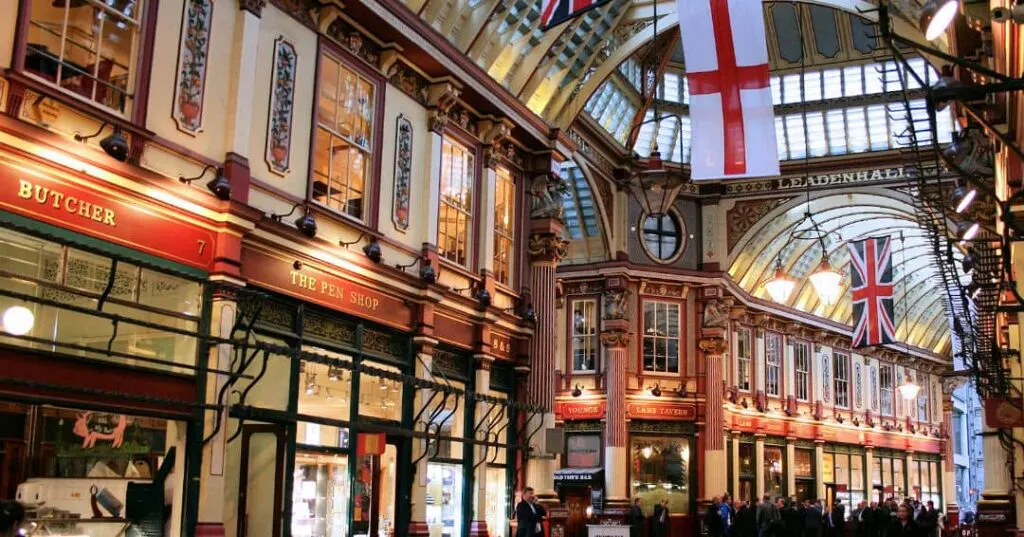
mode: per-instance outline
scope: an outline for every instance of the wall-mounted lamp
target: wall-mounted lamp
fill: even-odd
[[[470,297],[476,299],[479,303],[481,307],[485,309],[491,305],[491,298],[490,294],[485,288],[477,286],[475,283],[471,283],[469,287],[452,289],[452,291],[461,295],[467,291],[470,291]]]
[[[129,148],[128,142],[122,134],[120,126],[114,126],[113,132],[101,140],[99,144],[102,149],[110,156],[121,162],[125,162],[128,156]],[[74,139],[79,142],[86,142],[102,133],[104,129],[109,125],[105,121],[94,134],[84,136],[80,134],[75,134]]]
[[[531,323],[536,323],[536,312],[532,304],[521,298],[517,300],[517,304],[511,307],[501,310],[506,313],[512,313],[521,317],[525,321]]]
[[[395,268],[404,272],[409,268],[418,263],[420,263],[419,276],[424,283],[431,284],[435,283],[437,276],[435,271],[429,262],[425,262],[427,261],[426,257],[421,254],[414,259],[409,263],[404,265],[396,263]]]
[[[184,184],[189,184],[204,177],[207,171],[211,169],[215,169],[215,175],[213,179],[206,183],[206,186],[218,199],[226,201],[230,199],[231,191],[231,186],[229,181],[223,174],[223,168],[210,164],[203,168],[199,175],[189,178],[179,176],[179,181]]]
[[[370,237],[369,241],[362,249],[367,258],[371,260],[374,263],[380,263],[382,259],[382,251],[376,237]]]
[[[310,238],[315,237],[317,232],[317,224],[314,216],[307,206],[303,215],[295,221],[296,228],[305,235]],[[302,202],[294,205],[288,213],[275,214],[271,214],[270,217],[274,222],[280,222],[284,219],[294,214],[298,207],[305,205]]]
[[[660,388],[660,383],[656,383],[654,386],[649,388],[650,392],[651,395],[655,397],[659,397],[663,394]]]
[[[582,394],[582,388],[580,384],[576,384],[573,389],[571,393],[572,397],[580,397]]]
[[[835,416],[835,420],[839,423],[841,424],[844,423],[844,419],[842,415],[840,414],[836,414]]]
[[[673,391],[680,397],[685,398],[689,396],[689,394],[686,386],[684,383],[680,383]]]

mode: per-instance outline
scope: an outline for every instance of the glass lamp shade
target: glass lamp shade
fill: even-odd
[[[781,267],[777,267],[772,278],[765,283],[764,286],[771,299],[777,303],[786,303],[796,284],[794,280],[790,278]]]
[[[968,189],[962,186],[957,186],[953,192],[953,200],[956,205],[955,209],[956,213],[962,213],[969,208],[976,197],[977,193],[977,189]]]
[[[684,184],[682,176],[677,173],[671,173],[663,168],[659,152],[655,150],[651,154],[648,168],[633,175],[626,185],[630,195],[636,200],[647,215],[656,216],[667,214],[677,198]]]
[[[32,329],[34,325],[34,315],[32,311],[23,306],[13,306],[6,309],[2,316],[2,324],[3,330],[10,334],[17,336],[21,336],[29,333]]]
[[[810,280],[820,300],[826,304],[833,304],[838,300],[841,290],[841,283],[842,275],[830,266],[828,259],[823,259],[821,263],[818,267],[809,277]]]
[[[904,381],[898,388],[899,391],[904,400],[909,401],[914,400],[919,394],[921,387],[914,383],[913,379],[907,374]]]
[[[925,33],[925,38],[929,41],[935,40],[943,34],[950,25],[958,12],[958,0],[929,0],[922,8],[919,24],[921,31]]]

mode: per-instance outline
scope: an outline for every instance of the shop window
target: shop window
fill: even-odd
[[[24,71],[30,75],[43,80],[75,96],[121,114],[127,113],[133,93],[141,44],[140,37],[146,3],[142,0],[74,0],[55,2],[48,0],[30,0],[24,4],[28,10],[27,44],[24,53]]]
[[[785,448],[781,446],[764,445],[764,455],[763,478],[765,481],[764,494],[771,496],[773,499],[782,496],[786,495],[786,485],[785,462],[784,458]]]
[[[872,488],[874,492],[873,500],[877,501],[891,498],[902,499],[905,495],[904,467],[905,459],[901,456],[896,456],[876,451],[873,461],[873,466],[871,470]]]
[[[800,401],[809,401],[810,369],[810,359],[809,344],[799,342],[794,344],[793,349],[794,353],[795,383],[796,399]]]
[[[767,396],[781,396],[782,376],[782,338],[780,334],[769,332],[765,332],[765,370],[766,375],[765,390]]]
[[[575,434],[567,436],[566,441],[567,447],[566,466],[570,468],[595,468],[601,466],[601,452],[603,449],[602,439],[600,434]]]
[[[297,537],[345,537],[349,536],[348,527],[349,496],[351,488],[347,455],[317,453],[300,450],[296,453],[295,468],[295,480],[293,489],[291,535]]]
[[[838,452],[834,453],[826,452],[823,457],[823,474],[825,485],[834,485],[835,497],[840,499],[848,506],[846,516],[850,516],[850,508],[866,498],[864,484],[864,457],[863,453]]]
[[[656,372],[679,373],[680,367],[679,357],[680,341],[680,305],[676,303],[657,302],[649,301],[644,303],[643,367],[645,372]]]
[[[494,217],[494,270],[496,281],[506,285],[511,285],[514,259],[515,221],[515,182],[509,169],[499,165],[497,171]]]
[[[744,328],[740,328],[737,333],[737,386],[740,391],[750,391],[751,381],[751,347],[751,330]]]
[[[462,463],[455,464],[432,462],[427,465],[426,516],[430,534],[445,537],[458,537],[462,536],[463,476]],[[390,535],[389,532],[381,535]]]
[[[337,364],[302,361],[300,365],[300,383],[298,391],[298,414],[343,420],[351,420],[352,376],[351,371]],[[349,443],[349,429],[313,423],[299,423],[297,427],[297,442],[301,445],[318,446],[334,448],[347,448]],[[350,363],[350,357],[314,348],[303,348],[308,352],[324,355],[327,359]]]
[[[849,408],[850,404],[849,381],[849,355],[839,353],[835,353],[833,364],[833,377],[835,398],[834,402],[835,406],[842,408]]]
[[[382,455],[363,455],[356,458],[355,478],[352,489],[353,497],[353,533],[355,537],[369,537],[373,535],[392,535],[396,524],[397,447],[392,444],[387,444]],[[428,490],[428,518],[430,513],[430,499]],[[428,481],[430,468],[428,464]]]
[[[936,460],[912,460],[912,470],[910,474],[911,480],[911,494],[924,504],[932,500],[937,508],[941,508],[940,465],[940,461]]]
[[[739,500],[747,501],[751,501],[755,500],[756,489],[755,462],[755,444],[751,443],[739,443],[738,449],[739,483],[740,489],[738,493]]]
[[[797,498],[801,502],[807,499],[816,499],[814,459],[815,454],[813,449],[808,449],[796,448],[794,451],[794,466],[793,470],[796,489],[795,494]]]
[[[0,309],[7,324],[19,320],[20,326],[4,325],[7,336],[0,339],[7,344],[114,362],[135,367],[156,369],[184,374],[194,374],[197,345],[196,337],[188,334],[198,332],[202,302],[202,287],[200,283],[34,237],[7,229],[0,239],[0,289],[28,297],[24,300],[8,296],[0,297]],[[101,314],[115,314],[123,317],[115,327],[111,319]],[[70,310],[58,304],[98,311]],[[6,315],[10,311],[24,312],[20,316]],[[99,304],[105,293],[102,311]]]
[[[487,485],[487,496],[488,504],[485,511],[485,516],[490,537],[509,537],[509,520],[510,516],[509,507],[508,487],[506,485],[508,478],[506,468],[498,466],[489,466],[486,473]]]
[[[463,442],[452,439],[462,439],[465,423],[465,406],[457,400],[456,396],[452,395],[444,402],[444,406],[438,409],[433,421],[435,425],[440,425],[440,438],[435,455],[432,451],[432,460],[462,459],[465,453]],[[460,382],[450,382],[446,383],[459,390],[464,390],[465,386]],[[439,401],[443,396],[438,396]]]
[[[368,204],[369,187],[372,181],[374,156],[372,152],[377,88],[375,83],[332,53],[322,52],[320,56],[320,66],[313,162],[312,197],[329,207],[358,220],[364,220]]]
[[[475,180],[475,156],[470,149],[446,137],[442,145],[441,175],[438,236],[437,247],[440,256],[462,266],[469,266],[472,222],[473,218],[473,188]]]
[[[892,365],[888,365],[882,364],[879,369],[880,383],[881,414],[887,416],[892,416],[894,412],[893,400],[894,392],[894,370]]]
[[[31,510],[27,521],[38,535],[114,535],[125,530],[126,505],[144,506],[151,500],[149,486],[144,489],[139,484],[153,483],[171,448],[176,450],[173,466],[164,483],[154,484],[156,494],[180,512],[184,496],[186,423],[172,420],[49,406],[24,406],[19,408],[25,419],[37,423],[38,428],[29,436],[24,428],[17,433],[21,442],[5,442],[4,463],[0,469],[0,481],[17,487],[19,498],[23,503],[44,505],[38,510]],[[148,525],[137,512],[130,517],[135,531]],[[180,520],[172,517],[167,534],[181,534]],[[154,513],[156,525],[163,530],[163,502]],[[89,525],[67,522],[73,519],[87,520]],[[14,498],[13,490],[3,491],[6,498]],[[153,527],[154,518],[150,516],[148,526]],[[16,459],[19,452],[24,459]]]
[[[690,475],[690,440],[685,438],[649,437],[632,437],[630,450],[631,464],[631,497],[640,499],[645,513],[652,513],[655,505],[668,498],[670,512],[679,513],[689,513],[691,497],[689,485]]]
[[[577,373],[590,373],[595,371],[598,346],[597,313],[597,301],[593,299],[572,300],[572,340],[571,344],[572,362],[572,372]]]
[[[402,413],[403,390],[404,386],[400,381],[391,379],[364,369],[359,376],[359,393],[358,412],[362,416],[394,421],[401,421]],[[368,361],[363,361],[362,366],[397,375],[401,373],[398,368]]]

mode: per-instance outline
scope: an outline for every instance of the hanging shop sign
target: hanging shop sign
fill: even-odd
[[[6,163],[0,164],[0,208],[26,217],[124,246],[193,267],[208,269],[213,261],[216,237],[216,232],[174,218],[155,207],[146,206],[137,199],[123,200],[77,183]]]
[[[584,401],[562,402],[556,402],[555,407],[556,416],[560,419],[565,420],[575,420],[604,419],[606,410],[606,403],[603,399],[599,401]]]
[[[696,416],[696,409],[694,405],[669,402],[629,402],[627,405],[627,417],[635,419],[670,420],[693,420]]]
[[[325,271],[308,264],[295,268],[294,259],[285,259],[257,250],[246,248],[241,255],[243,276],[252,282],[276,291],[332,309],[366,318],[391,326],[406,329],[411,327],[414,313],[410,304],[403,300]]]
[[[1024,426],[1024,411],[1022,411],[1022,399],[1018,398],[986,398],[984,401],[985,419],[987,425],[992,428],[1012,428]]]

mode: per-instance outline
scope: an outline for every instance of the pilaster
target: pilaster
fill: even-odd
[[[409,537],[429,537],[429,531],[426,519],[427,470],[428,458],[424,457],[413,469],[414,477],[411,489],[411,515],[408,533]],[[432,375],[430,370],[435,347],[437,343],[436,339],[422,335],[414,337],[414,352],[416,353],[415,374],[417,378],[430,379]],[[430,396],[429,390],[417,390],[415,398],[415,407],[419,408],[426,404]],[[422,453],[426,448],[425,439],[415,438],[412,442],[412,453]],[[417,424],[413,425],[418,431],[421,427]]]
[[[620,506],[624,507],[628,505],[628,488],[625,471],[628,465],[627,446],[627,419],[625,407],[628,348],[631,337],[626,311],[630,293],[627,288],[615,288],[604,291],[603,330],[600,337],[605,353],[606,402],[605,439],[605,492],[609,506]]]

